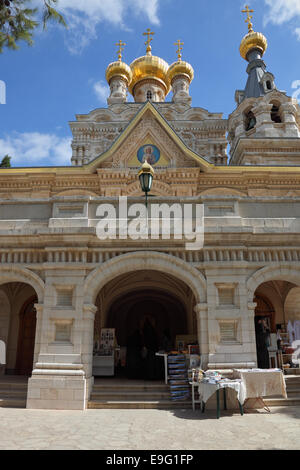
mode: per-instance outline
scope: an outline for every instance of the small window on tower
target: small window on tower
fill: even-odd
[[[246,114],[245,119],[245,130],[248,131],[254,128],[256,124],[256,119],[252,111],[250,111]]]
[[[275,105],[273,105],[271,112],[271,120],[276,123],[281,123],[282,121],[279,111],[279,107]]]
[[[149,89],[147,92],[147,100],[152,100],[152,93]]]
[[[268,80],[266,83],[266,86],[268,90],[272,90],[272,85],[271,81]]]

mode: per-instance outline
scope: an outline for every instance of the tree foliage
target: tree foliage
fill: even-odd
[[[5,155],[0,164],[0,168],[11,168],[11,162],[10,164],[11,157],[9,155]]]
[[[39,0],[42,6],[35,8],[30,8],[30,0],[0,0],[0,54],[6,48],[15,50],[19,48],[17,44],[19,41],[23,41],[32,46],[34,31],[42,22],[44,30],[46,28],[47,22],[53,20],[65,26],[67,25],[62,15],[57,11],[55,7],[59,0]]]

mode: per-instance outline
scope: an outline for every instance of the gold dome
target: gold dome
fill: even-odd
[[[247,60],[247,56],[248,52],[252,49],[256,49],[260,50],[262,56],[265,52],[268,46],[267,40],[265,36],[261,33],[257,32],[255,32],[252,30],[242,39],[240,47],[240,53],[242,57],[246,60]]]
[[[110,64],[109,64],[106,70],[106,79],[109,84],[111,80],[114,77],[118,76],[123,78],[126,82],[129,85],[132,79],[132,72],[129,66],[125,63],[120,60],[117,61]]]
[[[151,52],[147,52],[146,55],[136,59],[132,62],[130,66],[132,73],[132,78],[131,82],[129,86],[129,90],[132,95],[134,86],[139,82],[145,79],[153,79],[162,83],[166,90],[166,95],[170,92],[171,86],[167,76],[169,67],[168,63],[162,59],[156,56],[152,56]]]
[[[171,84],[175,76],[179,75],[183,75],[187,77],[190,83],[191,83],[194,77],[194,71],[192,66],[188,63],[184,61],[180,60],[179,60],[175,62],[169,67],[168,74],[168,79]]]

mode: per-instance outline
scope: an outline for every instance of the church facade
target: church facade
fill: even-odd
[[[236,108],[228,118],[191,105],[189,88],[194,76],[193,67],[181,58],[182,43],[178,42],[178,60],[170,66],[162,59],[151,54],[152,32],[147,30],[146,54],[128,65],[122,61],[122,42],[119,43],[119,59],[108,66],[106,76],[110,89],[107,107],[94,110],[86,115],[76,115],[76,121],[70,123],[72,134],[72,164],[68,167],[0,169],[0,300],[0,339],[6,343],[6,373],[29,375],[27,407],[51,409],[86,409],[93,384],[93,349],[102,328],[116,328],[118,344],[123,346],[143,315],[151,315],[159,333],[168,328],[174,343],[177,334],[190,335],[198,340],[203,368],[226,369],[257,366],[255,318],[268,318],[271,331],[276,331],[276,324],[286,324],[289,319],[299,319],[297,308],[300,290],[300,109],[297,101],[278,89],[263,60],[268,41],[263,35],[254,31],[249,19],[249,31],[242,41],[240,51],[247,64],[248,81],[244,90],[236,92]],[[178,221],[173,220],[173,232],[165,233],[160,223],[155,237],[124,235],[118,223],[106,237],[99,235],[99,219],[112,208],[120,221],[120,204],[145,205],[138,174],[144,164],[152,165],[154,173],[147,211],[155,204],[181,214],[188,205],[202,207],[203,237],[201,245],[189,247],[186,233],[181,238],[176,231]],[[127,92],[132,94],[134,102],[127,102]],[[191,225],[195,228],[194,214]]]

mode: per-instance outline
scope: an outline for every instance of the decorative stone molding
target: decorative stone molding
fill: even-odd
[[[29,270],[24,267],[20,268],[13,265],[9,265],[5,266],[0,266],[0,283],[2,284],[12,282],[20,282],[31,285],[35,291],[38,297],[39,303],[43,303],[45,285],[44,281],[36,274]]]
[[[255,305],[253,302],[254,295],[257,288],[261,284],[268,281],[273,280],[283,280],[288,281],[300,286],[300,266],[283,266],[280,264],[272,266],[267,266],[257,271],[247,280],[248,300],[248,306]]]
[[[197,270],[189,264],[171,256],[153,251],[141,251],[119,256],[111,260],[106,262],[100,267],[92,271],[86,279],[84,290],[86,303],[91,304],[95,302],[98,293],[106,283],[118,275],[133,271],[148,270],[156,270],[161,271],[179,278],[189,286],[193,292],[197,302],[202,301],[206,299],[206,281],[203,275]]]

